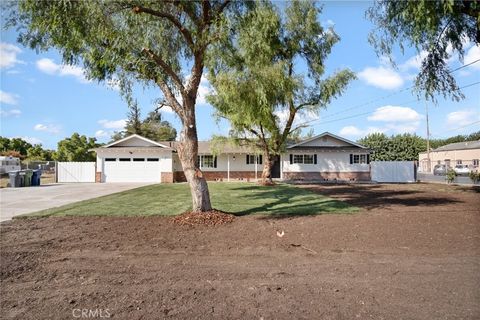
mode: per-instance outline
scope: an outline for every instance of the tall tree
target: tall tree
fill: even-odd
[[[315,113],[328,105],[330,101],[341,93],[354,75],[349,69],[341,70],[325,78],[325,67],[324,63],[334,44],[340,40],[332,28],[325,30],[319,22],[319,15],[322,11],[311,1],[294,1],[289,3],[282,13],[269,2],[262,2],[248,14],[236,21],[232,28],[238,31],[217,45],[209,79],[216,92],[207,98],[217,110],[217,116],[228,119],[232,126],[231,135],[235,142],[256,147],[263,153],[263,162],[262,183],[271,183],[271,173],[274,157],[282,152],[288,139],[298,128],[294,127],[295,118],[302,113]]]
[[[404,134],[400,134],[389,137],[383,133],[373,133],[361,139],[357,142],[373,150],[374,152],[371,156],[372,161],[411,161],[418,160],[418,153],[426,151],[426,140],[416,135],[406,133]]]
[[[87,76],[92,79],[103,80],[118,79],[124,96],[131,97],[131,83],[140,83],[146,86],[153,86],[161,90],[164,103],[172,108],[182,121],[182,127],[178,151],[185,175],[190,186],[194,211],[206,211],[211,209],[208,186],[197,164],[198,145],[195,109],[198,89],[209,50],[209,46],[220,38],[229,12],[242,9],[244,2],[225,0],[198,1],[176,0],[159,1],[141,0],[134,1],[126,0],[109,1],[97,0],[81,1],[75,0],[53,1],[20,0],[15,2],[8,24],[16,26],[20,31],[19,41],[23,44],[39,50],[55,48],[60,51],[65,63],[83,63]]]
[[[480,44],[480,0],[433,0],[401,1],[377,0],[367,12],[367,16],[376,24],[377,28],[370,36],[370,41],[375,47],[378,54],[392,57],[392,50],[397,43],[403,52],[404,48],[410,46],[415,48],[419,54],[423,54],[421,69],[415,80],[415,86],[418,92],[423,91],[426,98],[434,99],[434,93],[441,93],[445,97],[449,96],[455,100],[459,100],[464,97],[448,67],[447,60],[457,52],[462,62],[467,42],[477,46]]]
[[[132,134],[138,134],[154,141],[171,141],[176,140],[177,132],[168,121],[162,120],[162,114],[157,110],[150,112],[144,120],[142,121],[139,108],[135,105],[130,111],[128,115],[128,119],[124,131],[116,132],[112,135],[112,140],[115,141]]]
[[[81,135],[77,133],[73,133],[70,138],[66,138],[58,142],[57,152],[54,155],[54,159],[57,161],[65,161],[82,162],[95,161],[96,159],[95,153],[89,150],[96,148],[101,145],[96,142],[96,138],[88,138],[84,135]]]

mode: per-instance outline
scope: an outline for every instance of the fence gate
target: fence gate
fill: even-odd
[[[72,182],[95,182],[95,162],[57,162],[57,182],[61,183]]]
[[[414,161],[375,161],[370,163],[371,167],[371,180],[379,182],[403,183],[410,182],[415,182],[415,165]]]

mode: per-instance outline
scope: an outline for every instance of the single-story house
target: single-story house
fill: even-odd
[[[426,152],[419,154],[419,167],[422,172],[433,172],[434,166],[438,164],[443,164],[450,168],[460,164],[467,165],[471,170],[479,170],[480,152],[480,140],[472,141],[453,143],[439,147],[430,151],[430,155]]]
[[[370,149],[341,137],[326,132],[302,142],[290,145],[286,148],[286,152],[277,157],[272,170],[272,178],[287,180],[327,180],[370,181]],[[177,151],[178,142],[174,141],[157,142],[135,134],[95,149],[97,155],[96,164],[96,182],[157,182],[168,183],[186,181]],[[226,145],[214,153],[211,143],[206,141],[199,141],[198,162],[206,180],[243,180],[260,178],[263,168],[263,162],[262,155],[253,151],[246,147]]]

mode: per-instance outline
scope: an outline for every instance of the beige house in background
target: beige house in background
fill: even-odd
[[[446,145],[430,151],[430,167],[429,165],[427,152],[419,154],[419,165],[422,172],[433,172],[434,166],[438,164],[444,164],[448,167],[452,168],[459,164],[467,165],[472,170],[479,170],[480,150],[480,140],[476,141],[473,141],[454,143]]]

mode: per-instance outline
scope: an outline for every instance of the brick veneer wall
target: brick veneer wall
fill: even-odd
[[[370,181],[371,179],[370,172],[284,172],[282,177],[286,180],[327,180],[332,181],[336,180],[351,181]]]
[[[203,175],[207,181],[215,181],[222,180],[226,181],[228,178],[228,171],[214,171],[216,172],[208,171],[202,171]],[[230,180],[238,180],[255,179],[255,171],[230,171]],[[183,171],[178,171],[174,173],[174,182],[186,182],[186,178]],[[260,180],[261,177],[261,171],[257,171],[257,176]]]
[[[102,182],[101,180],[102,174],[101,172],[95,172],[95,182],[98,183]]]
[[[174,181],[174,173],[172,172],[162,172],[161,175],[161,183],[173,183]]]

